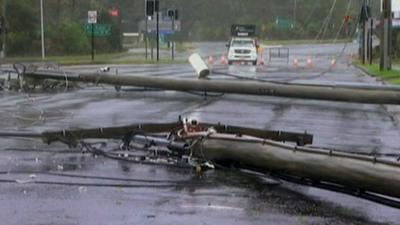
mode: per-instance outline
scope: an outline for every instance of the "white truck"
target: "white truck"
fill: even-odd
[[[255,36],[255,25],[232,25],[231,32],[231,39],[229,44],[227,44],[228,50],[228,64],[230,65],[236,62],[250,62],[254,65],[258,64],[257,63],[258,57],[258,44],[257,40]]]

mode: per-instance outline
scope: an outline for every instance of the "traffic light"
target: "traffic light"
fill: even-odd
[[[109,14],[113,17],[119,17],[120,15],[120,10],[117,8],[113,8],[109,10]]]
[[[174,10],[175,21],[176,20],[180,19],[179,18],[178,14],[178,10]]]
[[[146,0],[146,16],[152,16],[154,15],[155,7],[155,1],[153,0]]]
[[[154,6],[154,8],[155,12],[159,12],[159,0],[153,0],[155,1]]]
[[[0,32],[1,34],[4,30],[4,26],[5,28],[4,23],[5,25],[4,21],[5,21],[3,16],[1,16],[0,19]]]
[[[178,20],[178,10],[169,9],[167,12],[168,17],[173,18],[176,20]]]
[[[351,22],[352,18],[350,15],[346,15],[344,18],[344,22],[348,23]]]
[[[159,12],[159,0],[146,0],[146,16],[153,16],[154,14],[154,12]]]
[[[172,18],[173,16],[174,18],[174,10],[170,9],[168,9],[167,13],[168,17]]]

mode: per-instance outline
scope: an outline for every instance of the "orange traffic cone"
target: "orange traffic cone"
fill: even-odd
[[[311,69],[314,68],[314,64],[313,63],[312,58],[310,55],[307,59],[307,63],[306,61],[307,68]]]
[[[214,59],[212,55],[211,54],[208,58],[208,63],[209,65],[213,65],[214,63]]]
[[[299,66],[299,62],[298,58],[294,58],[293,62],[293,66],[296,70]]]
[[[258,61],[258,65],[260,66],[264,66],[265,65],[264,54],[262,54],[261,53],[260,58]]]
[[[335,56],[333,57],[332,58],[330,66],[331,69],[335,69],[337,65],[337,61]]]
[[[225,65],[229,64],[228,63],[227,56],[226,55],[228,54],[224,53],[221,57],[221,59],[220,64]]]

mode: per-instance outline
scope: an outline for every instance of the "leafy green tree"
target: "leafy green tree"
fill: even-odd
[[[67,20],[65,20],[60,23],[55,25],[50,25],[48,29],[47,39],[48,37],[47,46],[48,53],[57,55],[62,54],[72,54],[85,53],[89,52],[90,47],[89,44],[89,39],[88,39],[81,23],[76,22]]]
[[[8,48],[8,54],[25,54],[36,51],[39,51],[40,47],[40,36],[39,29],[40,25],[38,9],[38,4],[34,1],[15,0],[8,3],[7,7],[8,15],[7,28],[8,36],[7,40]]]

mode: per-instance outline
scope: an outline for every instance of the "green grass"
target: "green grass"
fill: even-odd
[[[391,84],[394,84],[399,85],[400,83],[400,70],[393,69],[389,71],[380,71],[379,64],[375,63],[374,63],[371,65],[363,65],[359,62],[356,62],[356,65],[360,67],[373,76],[382,78],[382,79]]]
[[[176,45],[176,51],[180,52],[184,52],[186,51],[195,49],[199,47],[198,44],[199,43],[187,42],[182,42],[184,43],[177,42]]]
[[[287,45],[304,44],[310,44],[314,43],[319,44],[328,44],[333,43],[333,40],[328,39],[326,40],[317,40],[319,41],[311,40],[262,40],[261,43],[265,45]],[[344,39],[339,39],[335,42],[338,43],[343,43],[351,41],[352,40]]]
[[[187,61],[177,60],[172,61],[169,57],[169,59],[162,59],[158,62],[155,60],[146,60],[144,55],[138,54],[128,54],[126,51],[121,53],[114,53],[100,54],[96,54],[93,62],[91,59],[91,55],[81,55],[59,56],[49,56],[44,60],[41,59],[41,57],[32,56],[12,57],[6,58],[5,62],[8,63],[36,62],[56,62],[61,65],[79,65],[102,64],[179,64],[184,63]]]

